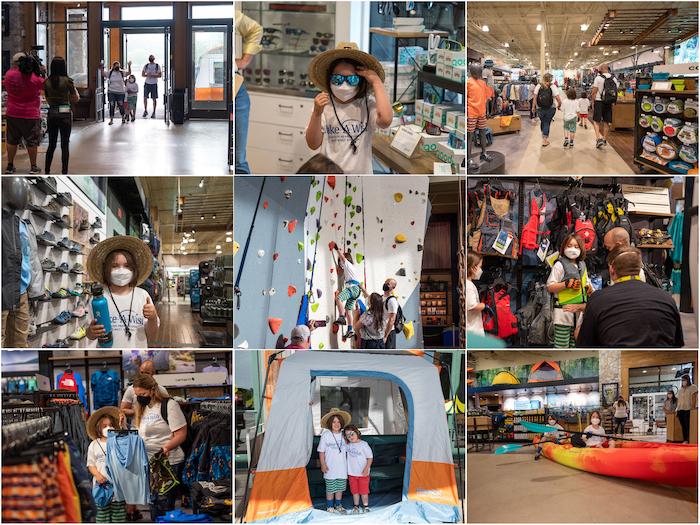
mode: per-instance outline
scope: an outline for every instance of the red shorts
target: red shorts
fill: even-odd
[[[355,476],[349,475],[348,477],[350,489],[351,494],[368,495],[369,493],[369,486],[370,476]]]

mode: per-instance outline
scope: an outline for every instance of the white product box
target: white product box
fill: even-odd
[[[457,149],[453,148],[446,142],[439,142],[437,146],[437,155],[442,161],[451,163],[452,164],[458,166],[463,162],[466,156],[466,153],[464,149]]]
[[[446,49],[438,48],[437,51],[436,55],[437,59],[437,64],[443,64],[443,66],[446,62]]]
[[[446,68],[445,64],[438,63],[436,67],[436,75],[441,77],[445,77],[446,75]]]
[[[457,124],[456,129],[461,132],[464,133],[466,132],[466,115],[462,114],[457,116]]]
[[[466,83],[466,70],[465,66],[452,66],[452,79],[458,82],[462,83]]]
[[[424,125],[425,121],[423,114],[416,111],[415,120],[414,122],[416,126],[420,127],[422,129]]]
[[[458,118],[464,115],[464,110],[460,111],[448,111],[446,119],[446,127],[454,130],[458,130]]]
[[[454,67],[466,66],[466,55],[464,50],[450,51],[452,50],[445,50],[445,59],[444,63],[450,65]]]
[[[456,112],[464,114],[464,108],[459,106],[449,105],[437,105],[434,109],[433,114],[432,123],[439,126],[445,126],[447,122],[447,116],[449,112]]]
[[[435,104],[426,101],[423,105],[423,114],[424,118],[427,122],[431,122],[432,120]]]
[[[415,114],[418,115],[423,115],[424,105],[424,101],[421,99],[417,99],[415,102]]]

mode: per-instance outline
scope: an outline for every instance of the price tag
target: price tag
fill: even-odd
[[[452,169],[451,164],[447,163],[433,162],[433,175],[452,175]]]
[[[400,126],[394,138],[391,143],[391,148],[397,151],[407,158],[411,158],[421,139],[421,134],[412,131],[405,126]]]

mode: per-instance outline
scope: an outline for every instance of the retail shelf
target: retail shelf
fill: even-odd
[[[423,83],[427,83],[437,87],[443,88],[458,93],[465,94],[466,84],[462,83],[439,76],[433,73],[422,71],[418,71],[418,77]]]
[[[49,361],[71,361],[75,362],[79,360],[98,360],[100,361],[117,360],[121,361],[122,357],[121,355],[104,355],[109,351],[100,350],[100,355],[96,356],[89,355],[59,356],[53,356],[49,357]]]
[[[635,246],[639,249],[673,249],[673,244],[671,243],[667,243],[665,244],[657,245],[653,244],[639,245]]]
[[[686,90],[679,91],[673,90],[654,90],[656,89],[642,90],[641,89],[636,91],[636,93],[643,93],[669,95],[697,95],[699,91],[693,90],[694,91]]]
[[[368,32],[380,35],[398,39],[428,38],[431,35],[437,35],[443,37],[449,36],[449,33],[444,31],[434,31],[436,30],[417,32],[413,31],[407,32],[401,32],[388,28],[370,27]]]
[[[649,216],[667,218],[672,218],[676,215],[672,213],[654,213],[648,212],[634,211],[630,211],[629,210],[628,215],[630,215]]]

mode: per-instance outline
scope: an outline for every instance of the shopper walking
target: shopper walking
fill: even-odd
[[[596,148],[600,148],[606,145],[612,119],[613,107],[617,100],[617,90],[620,82],[613,76],[609,72],[608,64],[602,64],[600,68],[599,72],[594,81],[591,94],[594,101],[594,106],[593,125],[596,136]]]
[[[45,159],[45,173],[49,174],[58,139],[60,132],[61,146],[62,174],[68,174],[69,152],[69,143],[72,126],[72,116],[71,103],[77,103],[80,98],[72,78],[67,75],[67,68],[65,59],[57,56],[52,59],[50,66],[50,74],[44,83],[45,96],[49,106],[47,126],[49,141]]]
[[[618,432],[618,428],[620,429],[619,433],[621,437],[624,437],[625,425],[629,415],[629,408],[623,397],[619,396],[618,400],[613,404],[613,408],[614,412],[613,416],[614,418],[614,432],[617,436]]]
[[[683,333],[679,311],[671,296],[666,292],[641,281],[638,275],[642,266],[641,253],[636,247],[617,247],[609,254],[607,260],[610,276],[615,285],[606,287],[591,296],[587,305],[577,342],[577,347],[603,347],[607,348],[626,347],[657,348],[682,347],[684,343]]]
[[[40,113],[41,99],[40,95],[44,85],[44,79],[36,73],[37,65],[36,58],[25,53],[16,53],[13,57],[12,66],[5,75],[2,82],[2,87],[7,91],[6,115],[6,143],[8,163],[4,174],[12,174],[16,172],[14,161],[19,145],[24,141],[30,160],[30,174],[37,174],[42,171],[36,164],[38,148],[41,138],[41,117]]]
[[[585,89],[578,100],[578,121],[579,125],[587,129],[588,115],[590,107],[590,101],[587,94]]]
[[[112,126],[115,110],[115,106],[118,106],[122,119],[122,124],[126,123],[126,114],[124,106],[125,98],[126,94],[125,75],[131,75],[131,61],[128,62],[128,69],[121,69],[119,61],[115,61],[108,73],[104,68],[103,63],[100,66],[103,76],[108,82],[108,91],[109,113],[110,119],[108,124]]]
[[[557,108],[561,109],[562,102],[559,88],[554,84],[552,84],[553,77],[549,72],[543,75],[542,82],[535,87],[534,97],[535,105],[540,121],[540,125],[542,136],[542,146],[546,148],[550,143],[548,139],[550,132],[550,126],[556,112]],[[554,105],[556,99],[557,107],[556,109]]]
[[[162,73],[160,65],[155,62],[155,56],[150,54],[148,58],[149,62],[142,68],[142,77],[145,77],[144,86],[144,111],[142,116],[145,118],[148,114],[148,99],[152,97],[153,105],[153,111],[151,115],[151,119],[155,119],[156,110],[158,95],[158,79],[162,77]]]
[[[564,141],[563,148],[573,148],[576,129],[576,125],[578,109],[578,103],[576,99],[576,90],[573,88],[569,88],[566,92],[566,99],[562,102],[561,107],[563,113]]]
[[[136,108],[137,104],[138,94],[139,87],[136,81],[136,77],[132,74],[128,78],[126,84],[126,93],[127,101],[126,105],[127,121],[131,120],[131,123],[135,121]]]
[[[245,83],[240,75],[236,75],[238,88],[235,97],[234,131],[235,137],[235,174],[250,174],[250,168],[246,158],[246,154],[250,109],[250,100]],[[233,48],[241,51],[241,57],[237,56],[235,61],[237,71],[246,68],[251,62],[254,56],[262,50],[261,42],[263,35],[263,27],[251,18],[245,15],[240,11],[235,11],[235,18],[236,44]]]
[[[689,374],[684,374],[681,379],[681,387],[679,391],[676,413],[682,430],[683,438],[683,443],[689,443],[690,429],[690,416],[692,410],[697,410],[697,403],[698,387],[692,383]]]

